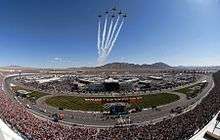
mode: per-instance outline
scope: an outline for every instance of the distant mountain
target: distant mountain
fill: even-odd
[[[153,68],[158,68],[163,69],[170,68],[172,67],[167,64],[160,62],[157,63],[156,63],[149,65]]]
[[[103,66],[102,66],[96,68],[107,69],[168,69],[172,68],[172,67],[164,63],[160,62],[152,64],[141,64],[143,65],[128,63],[110,63]]]

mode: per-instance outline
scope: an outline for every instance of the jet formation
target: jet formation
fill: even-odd
[[[113,9],[107,10],[101,14],[98,15],[98,35],[97,44],[98,54],[98,58],[97,62],[99,66],[105,64],[110,53],[115,45],[115,44],[120,32],[123,25],[126,17],[127,17],[127,15],[126,13],[119,10],[115,7],[111,8]]]
[[[118,13],[116,7],[114,7],[110,10],[108,10],[104,13],[107,14],[113,14],[110,16],[114,18],[114,16],[115,18],[117,14],[121,16],[122,14],[122,17],[127,17],[127,14],[122,12],[121,9]],[[98,15],[98,18],[100,18],[104,15],[99,14],[101,15]]]

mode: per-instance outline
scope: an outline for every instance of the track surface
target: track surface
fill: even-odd
[[[170,110],[175,108],[178,106],[185,108],[195,103],[208,93],[212,88],[214,85],[214,83],[211,76],[206,75],[197,82],[200,82],[204,80],[205,80],[209,83],[208,84],[205,89],[194,98],[189,100],[186,99],[186,95],[184,94],[171,91],[165,91],[167,92],[178,95],[180,96],[180,100],[160,107],[159,108],[160,111],[156,111],[151,109],[144,110],[141,112],[130,114],[128,115],[133,123],[146,123],[159,121],[163,119],[165,117],[171,117]],[[61,121],[65,124],[87,125],[99,127],[107,127],[115,125],[116,121],[117,120],[111,119],[101,119],[102,114],[98,113],[91,113],[79,111],[72,111],[67,110],[63,111],[65,115],[64,121]],[[38,105],[31,104],[31,112],[42,117],[43,118],[49,118],[47,117],[53,113],[58,112],[58,110],[52,107],[45,106],[41,101],[43,98],[37,101]],[[12,78],[13,77],[9,77],[4,80],[4,82],[3,86],[5,93],[6,93],[13,98],[15,98],[12,96],[12,92],[10,89],[10,85]],[[42,112],[42,108],[43,109],[46,108],[48,112]]]

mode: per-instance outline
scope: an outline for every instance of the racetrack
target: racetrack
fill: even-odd
[[[180,106],[185,108],[199,100],[202,97],[208,93],[213,86],[213,81],[211,77],[212,76],[205,76],[202,80],[206,79],[209,83],[207,87],[196,97],[190,100],[187,100],[185,95],[180,93],[169,91],[169,93],[175,94],[180,96],[180,100],[177,101],[163,106],[160,106],[159,109],[161,111],[157,111],[150,109],[146,109],[141,112],[130,114],[129,115],[130,118],[134,124],[139,123],[144,123],[160,121],[161,120],[165,117],[171,117],[170,114],[170,110],[175,107]],[[69,110],[68,110],[61,111],[65,113],[65,117],[63,121],[66,124],[88,125],[100,127],[106,127],[115,125],[116,121],[117,120],[110,119],[104,120],[101,118],[102,114],[94,112],[75,111]],[[31,104],[31,111],[42,117],[46,117],[55,112],[59,112],[56,108],[52,108],[47,106],[44,106],[44,104],[40,104],[42,105],[40,106],[34,104]],[[10,77],[5,79],[4,86],[5,92],[10,95],[12,95],[9,86],[10,81]],[[47,112],[42,112],[43,109],[47,109]]]

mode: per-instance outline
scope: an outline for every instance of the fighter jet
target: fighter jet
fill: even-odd
[[[112,11],[116,11],[117,10],[115,6],[114,8],[113,6]]]
[[[121,11],[117,14],[121,15],[123,13]]]

